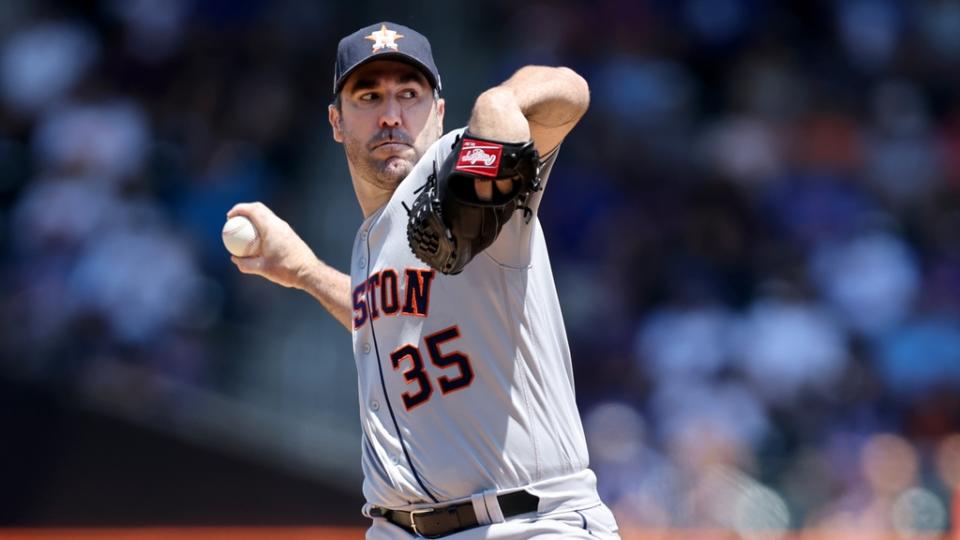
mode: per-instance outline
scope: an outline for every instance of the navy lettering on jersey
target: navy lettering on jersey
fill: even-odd
[[[380,273],[376,273],[369,276],[366,282],[367,286],[367,290],[369,293],[369,306],[370,316],[373,321],[379,318],[379,312],[377,306],[377,289],[380,283]]]
[[[367,302],[363,296],[363,292],[367,287],[367,283],[363,282],[353,290],[353,310],[354,314],[353,319],[353,329],[355,330],[361,327],[367,320]]]
[[[354,330],[358,330],[369,320],[378,320],[382,309],[384,315],[394,316],[398,314],[409,316],[426,317],[429,311],[430,291],[435,272],[430,269],[406,269],[404,273],[405,283],[404,302],[401,309],[400,300],[401,295],[397,270],[385,269],[370,276],[353,290]]]
[[[457,350],[444,354],[439,347],[445,343],[461,338],[458,326],[453,326],[427,336],[424,340],[428,350],[429,356],[433,364],[442,368],[455,367],[460,371],[456,377],[440,376],[438,380],[441,390],[444,395],[470,386],[474,376],[469,357],[461,351]]]
[[[364,296],[364,292],[366,288],[366,281],[356,287],[353,292],[353,306],[355,314],[353,321],[354,329],[358,329],[363,326],[367,320],[368,314],[366,301]]]
[[[399,296],[396,272],[392,269],[386,269],[381,273],[380,292],[380,307],[385,315],[395,315],[399,309]]]
[[[408,344],[393,352],[390,356],[394,370],[399,370],[404,359],[410,358],[410,367],[402,372],[407,385],[415,382],[417,386],[417,393],[404,392],[401,396],[406,410],[408,411],[428,401],[433,391],[428,375],[424,370],[424,364],[419,350],[413,345]]]
[[[428,315],[430,288],[435,274],[432,269],[405,269],[406,281],[406,291],[404,304],[402,310],[402,314],[424,317]]]

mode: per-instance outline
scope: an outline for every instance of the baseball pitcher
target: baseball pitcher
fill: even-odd
[[[468,126],[443,134],[444,101],[440,96],[442,85],[427,38],[410,28],[385,21],[362,29],[339,41],[329,119],[334,139],[343,145],[356,195],[365,219],[355,238],[349,277],[320,261],[288,225],[260,203],[237,204],[227,216],[248,216],[263,238],[259,256],[232,259],[241,271],[309,292],[352,333],[358,376],[366,516],[372,519],[367,539],[448,538],[619,538],[614,517],[598,496],[575,400],[570,355],[550,264],[537,211],[562,140],[585,113],[590,98],[586,81],[568,68],[527,66],[476,99]]]

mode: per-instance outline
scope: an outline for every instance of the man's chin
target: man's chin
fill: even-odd
[[[381,175],[382,179],[391,183],[398,184],[413,170],[413,164],[408,160],[397,157],[391,157],[384,162],[381,168]]]

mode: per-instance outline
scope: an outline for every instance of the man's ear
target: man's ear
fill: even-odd
[[[439,133],[443,134],[443,122],[445,111],[445,101],[443,98],[439,98],[435,101],[437,102],[437,117],[438,123]]]
[[[332,134],[335,141],[339,143],[343,143],[343,134],[341,124],[341,118],[340,111],[332,104],[328,106],[328,119],[332,129]]]

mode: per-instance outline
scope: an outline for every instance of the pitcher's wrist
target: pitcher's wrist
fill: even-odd
[[[316,281],[323,264],[316,256],[311,253],[297,268],[294,273],[292,287],[309,292],[312,283]]]

